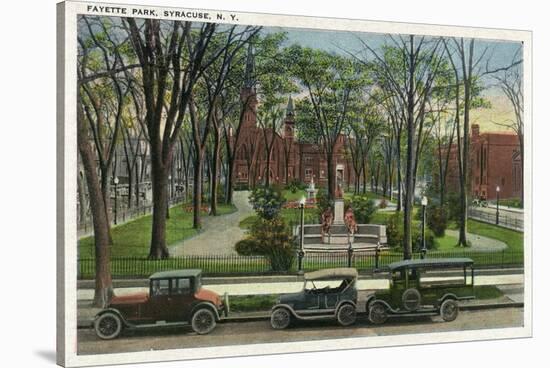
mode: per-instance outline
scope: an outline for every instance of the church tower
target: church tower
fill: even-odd
[[[252,128],[256,127],[256,110],[258,101],[257,100],[256,93],[255,70],[253,50],[252,44],[249,44],[245,69],[244,84],[241,90],[241,100],[246,106],[246,110],[243,117],[243,124],[242,128]]]
[[[289,139],[294,140],[295,132],[295,121],[294,119],[295,115],[293,101],[291,96],[289,96],[288,102],[286,110],[286,114],[284,122],[284,133],[283,135],[285,139]]]

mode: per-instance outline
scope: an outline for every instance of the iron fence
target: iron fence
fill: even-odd
[[[498,224],[499,226],[519,231],[523,231],[524,225],[523,218],[519,218],[508,214],[500,210]],[[468,208],[468,217],[477,220],[491,224],[496,225],[496,212],[490,212],[481,210],[474,208]]]
[[[276,273],[272,270],[270,258],[262,256],[219,255],[188,255],[159,260],[150,260],[146,258],[132,257],[120,257],[112,258],[110,263],[112,277],[117,278],[125,278],[146,277],[156,272],[177,269],[186,269],[193,268],[202,269],[205,275],[258,275]],[[389,264],[403,259],[403,254],[399,252],[383,251],[376,252],[372,251],[346,251],[342,252],[307,252],[303,255],[302,264],[302,271],[311,271],[326,268],[353,266],[360,271],[367,272],[382,268]],[[446,252],[438,251],[428,252],[427,258],[443,258],[466,257],[473,259],[476,268],[493,267],[523,267],[523,252],[517,251],[480,252],[465,250]],[[84,258],[78,260],[78,279],[89,279],[95,277],[95,258]],[[294,274],[298,271],[298,255],[291,268],[283,273]],[[413,253],[413,259],[421,258],[421,253]]]

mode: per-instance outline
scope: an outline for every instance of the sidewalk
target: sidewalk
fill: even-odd
[[[205,279],[202,286],[219,294],[227,293],[230,295],[259,295],[276,294],[297,292],[301,290],[303,286],[303,281],[267,282],[245,283],[210,284]],[[475,277],[475,285],[523,285],[524,279],[523,274],[507,274],[503,275],[479,275]],[[377,290],[389,288],[389,280],[380,278],[376,279],[359,279],[356,287],[360,290]],[[148,291],[148,287],[123,287],[121,288],[115,288],[116,295],[121,296],[139,292]],[[78,289],[76,298],[80,301],[93,299],[94,289]],[[435,277],[429,279],[438,280],[446,280],[455,278],[457,277]],[[338,282],[334,282],[334,287],[338,286]]]

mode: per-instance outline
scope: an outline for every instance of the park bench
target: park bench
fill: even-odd
[[[330,233],[322,234],[322,228],[320,224],[309,224],[304,226],[304,249],[311,251],[326,251],[330,250],[339,251],[348,250],[350,241],[354,250],[373,250],[385,248],[387,247],[386,227],[382,225],[377,225],[363,224],[357,225],[357,233],[350,235],[346,226],[342,224],[336,224],[331,226]],[[299,240],[300,234],[300,227],[297,226],[295,232]]]

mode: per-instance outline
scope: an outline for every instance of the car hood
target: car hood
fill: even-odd
[[[207,289],[201,288],[194,294],[195,298],[201,300],[208,301],[216,305],[221,305],[221,299],[219,295],[215,292]]]
[[[134,293],[121,296],[113,296],[111,302],[112,305],[123,304],[133,304],[144,303],[148,300],[149,296],[149,292],[138,292]]]
[[[278,301],[279,304],[287,304],[291,305],[296,302],[303,300],[304,296],[303,292],[295,292],[297,293],[292,293],[284,294],[280,295]]]

